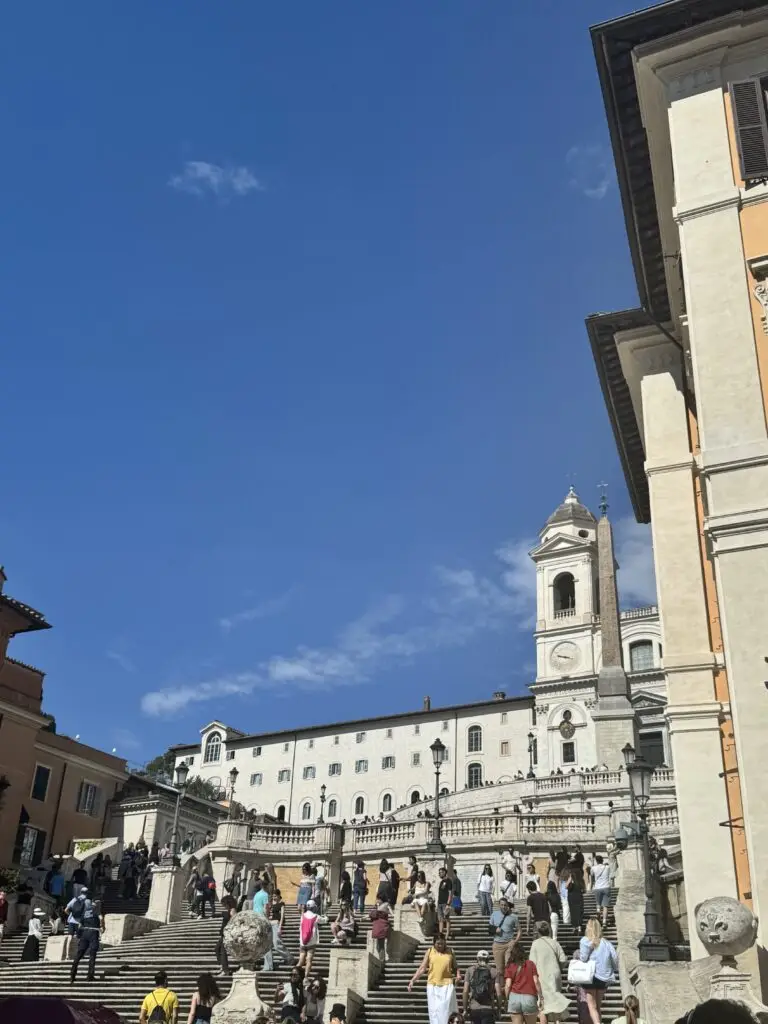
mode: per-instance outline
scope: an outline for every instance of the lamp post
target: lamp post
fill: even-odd
[[[645,934],[638,945],[638,951],[642,960],[665,961],[670,959],[670,951],[661,923],[654,899],[653,880],[647,819],[647,808],[650,797],[651,783],[654,767],[643,756],[633,756],[629,760],[627,748],[624,748],[625,759],[629,776],[630,788],[639,821],[639,831],[643,846],[645,889]]]
[[[533,770],[533,757],[535,746],[535,738],[533,733],[529,731],[528,738],[529,770],[527,774],[527,779],[535,779],[535,774]]]
[[[440,772],[446,748],[438,737],[430,746],[436,778],[435,785],[435,813],[429,839],[427,843],[427,851],[434,853],[443,853],[444,849],[441,834],[439,799],[440,795]]]
[[[318,824],[324,824],[324,806],[326,799],[326,785],[322,784],[320,788],[320,814]]]
[[[631,744],[627,743],[622,750],[626,770],[629,774],[630,766],[635,762],[636,753]],[[630,794],[631,820],[634,826],[637,821],[635,802],[635,798],[630,775],[629,779],[630,783]]]
[[[181,803],[189,772],[189,765],[183,760],[175,769],[177,794],[173,825],[169,852],[172,864],[179,866],[178,849],[178,829]]]
[[[229,773],[230,790],[229,803],[229,818],[233,819],[233,810],[235,787],[239,773],[238,769],[234,766],[233,766]]]

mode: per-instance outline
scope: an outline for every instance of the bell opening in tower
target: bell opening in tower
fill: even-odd
[[[567,611],[575,609],[575,580],[571,573],[565,572],[558,575],[553,582],[554,608],[555,612]]]

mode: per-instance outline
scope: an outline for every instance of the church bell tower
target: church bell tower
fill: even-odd
[[[578,676],[593,676],[597,674],[595,635],[597,630],[596,617],[599,613],[597,533],[597,520],[571,487],[563,502],[548,519],[540,534],[540,542],[530,553],[537,569],[537,618],[536,627],[537,667],[536,683]]]

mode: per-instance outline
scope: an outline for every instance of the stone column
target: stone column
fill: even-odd
[[[715,697],[714,671],[717,662],[711,649],[694,488],[694,461],[690,447],[685,400],[681,390],[681,352],[655,327],[620,333],[616,338],[624,372],[629,381],[635,406],[641,413],[652,514],[652,533],[668,697],[667,717],[674,760],[687,906],[694,907],[712,894],[735,895],[735,876],[729,830],[720,824],[729,819],[719,732],[722,709]],[[695,935],[691,935],[692,957],[702,957],[705,951]]]
[[[184,872],[182,868],[169,863],[164,863],[155,867],[152,873],[149,907],[145,916],[150,919],[166,923],[180,920],[182,916],[182,904],[184,888]]]

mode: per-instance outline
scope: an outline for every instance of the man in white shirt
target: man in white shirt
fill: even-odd
[[[595,895],[597,912],[602,912],[602,919],[603,927],[607,927],[609,909],[611,900],[611,890],[610,869],[609,865],[604,863],[603,855],[595,855],[595,862],[590,870],[590,886]]]

